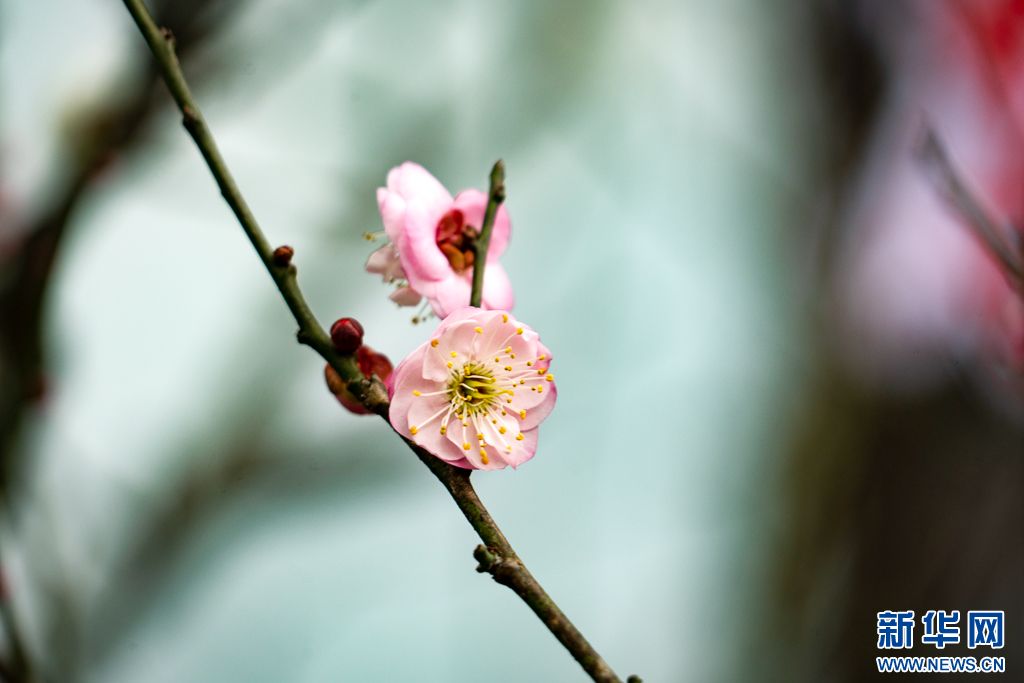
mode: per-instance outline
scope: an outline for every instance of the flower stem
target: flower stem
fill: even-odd
[[[480,232],[473,244],[473,251],[474,257],[472,286],[470,300],[470,306],[480,307],[481,303],[485,269],[490,240],[493,229],[497,211],[505,199],[505,170],[503,160],[498,160],[493,166],[490,174],[488,200],[483,221]]]
[[[352,355],[339,354],[334,350],[330,337],[312,313],[297,283],[295,265],[278,265],[273,257],[274,249],[265,236],[250,208],[239,190],[195,101],[181,69],[175,50],[173,37],[169,30],[157,26],[142,0],[124,0],[125,5],[138,26],[157,61],[162,75],[182,115],[183,125],[196,144],[219,187],[220,191],[276,285],[281,295],[299,326],[297,337],[298,341],[314,349],[350,384],[354,394],[379,401],[383,387],[372,386],[365,380]]]
[[[184,125],[203,156],[223,195],[275,283],[299,327],[298,340],[314,349],[344,378],[366,407],[387,420],[389,405],[387,395],[379,381],[368,382],[364,380],[352,357],[335,352],[329,337],[310,310],[298,286],[293,265],[282,267],[274,264],[273,251],[234,181],[192,96],[175,53],[171,33],[155,24],[142,0],[123,0],[150,47],[174,99],[182,113]],[[409,446],[447,490],[485,545],[477,549],[480,570],[490,573],[496,581],[511,588],[533,611],[594,680],[603,683],[619,683],[619,679],[528,571],[478,497],[470,481],[468,470],[452,467],[407,440]],[[481,232],[476,243],[473,295],[478,306],[482,287],[483,267],[496,212],[504,197],[504,167],[500,160],[491,170],[489,199]]]

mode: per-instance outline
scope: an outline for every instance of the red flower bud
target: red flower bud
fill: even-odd
[[[272,260],[275,265],[282,268],[286,267],[290,264],[294,254],[294,250],[291,246],[283,245],[275,249],[272,254]]]
[[[386,382],[393,369],[391,362],[386,356],[366,346],[360,346],[356,352],[356,359],[361,373],[369,380],[374,374],[381,380]],[[349,390],[347,384],[330,365],[325,365],[325,378],[330,391],[346,409],[353,413],[362,415],[371,413],[359,401],[357,397]]]
[[[364,331],[362,326],[356,319],[346,317],[338,320],[331,327],[330,334],[332,342],[336,351],[343,354],[353,354],[362,344]]]

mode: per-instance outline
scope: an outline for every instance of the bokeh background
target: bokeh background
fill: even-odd
[[[506,159],[513,237],[504,261],[517,291],[516,314],[537,329],[556,356],[560,403],[543,428],[539,456],[519,470],[473,476],[483,498],[533,572],[620,675],[637,672],[647,681],[862,680],[874,669],[877,610],[1006,609],[1009,669],[1024,655],[1024,495],[1020,303],[986,252],[929,187],[911,143],[931,123],[1012,242],[1022,211],[1022,2],[505,2],[151,0],[150,5],[176,35],[185,69],[238,182],[272,241],[294,245],[301,284],[322,323],[349,314],[365,324],[368,342],[396,362],[428,336],[361,265],[372,248],[361,235],[380,228],[374,193],[393,164],[418,160],[452,190],[483,186],[492,161]],[[585,675],[520,601],[473,570],[475,537],[441,487],[377,419],[347,414],[323,387],[321,360],[294,342],[294,324],[193,148],[122,4],[111,0],[0,1],[0,358],[5,674],[11,680],[110,682],[246,681],[574,681]]]

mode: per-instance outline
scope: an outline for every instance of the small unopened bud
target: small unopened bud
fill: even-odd
[[[364,344],[356,352],[356,359],[361,373],[368,381],[375,375],[382,381],[386,381],[394,370],[390,361],[384,354],[379,353]],[[361,415],[371,414],[371,411],[364,407],[358,397],[351,392],[347,383],[329,364],[325,366],[325,378],[329,390],[346,409],[353,413]]]
[[[352,318],[345,317],[338,320],[331,327],[330,334],[332,342],[336,351],[343,354],[353,354],[362,344],[364,332],[362,325],[356,320]]]
[[[272,260],[275,266],[283,268],[289,266],[294,255],[294,250],[291,246],[283,245],[275,249],[272,255]]]

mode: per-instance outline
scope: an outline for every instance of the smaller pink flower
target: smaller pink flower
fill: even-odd
[[[488,195],[476,189],[464,190],[454,197],[424,168],[412,162],[406,162],[388,172],[387,186],[377,190],[378,205],[389,243],[371,254],[366,266],[369,272],[382,275],[386,282],[401,282],[400,288],[390,297],[400,305],[414,305],[424,296],[440,318],[469,304],[473,267],[472,235],[481,228]],[[497,212],[488,250],[482,298],[483,308],[508,310],[514,305],[514,295],[507,273],[498,261],[508,242],[511,227],[507,212],[503,205]]]
[[[501,469],[510,465],[516,467],[533,457],[536,451],[539,425],[553,409],[557,394],[554,378],[550,373],[551,353],[540,341],[537,333],[504,311],[465,307],[454,312],[444,319],[431,339],[412,352],[395,370],[389,383],[391,424],[398,432],[449,464],[468,469]]]

